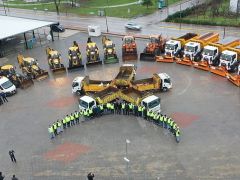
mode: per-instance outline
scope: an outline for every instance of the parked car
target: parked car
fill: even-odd
[[[61,25],[59,24],[61,23],[58,23],[54,24],[50,26],[53,32],[64,32],[65,30],[65,28]]]
[[[143,28],[141,26],[133,22],[128,22],[130,23],[125,24],[125,28],[133,30],[140,30]]]

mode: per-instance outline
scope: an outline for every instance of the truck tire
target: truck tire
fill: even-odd
[[[168,88],[167,87],[163,87],[162,90],[163,92],[167,92],[168,90]]]

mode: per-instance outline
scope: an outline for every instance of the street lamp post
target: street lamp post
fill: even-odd
[[[109,32],[108,25],[107,15],[106,12],[106,8],[104,8],[105,17],[105,21],[107,29],[107,32]],[[107,7],[109,7],[109,1],[107,0]]]

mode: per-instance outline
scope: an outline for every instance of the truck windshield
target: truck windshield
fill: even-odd
[[[7,89],[13,86],[13,84],[9,81],[4,82],[1,86],[3,87],[1,88]]]
[[[168,79],[164,79],[164,81],[165,83],[169,83],[170,85],[171,81],[170,78],[166,78]]]
[[[230,55],[225,54],[221,54],[220,58],[221,60],[230,61],[232,60],[232,56]]]
[[[80,106],[86,109],[88,108],[88,103],[80,99],[79,104]]]
[[[160,98],[154,100],[150,102],[149,102],[147,106],[148,106],[148,109],[151,109],[159,105],[160,105]],[[144,103],[143,102],[143,104],[144,104]]]
[[[214,51],[213,50],[205,49],[204,47],[203,54],[203,55],[214,56]]]
[[[73,82],[72,87],[77,87],[78,85],[78,83],[77,82]]]
[[[195,47],[191,46],[185,46],[185,51],[190,52],[195,52]]]
[[[174,45],[170,44],[166,44],[165,49],[170,50],[174,50]]]

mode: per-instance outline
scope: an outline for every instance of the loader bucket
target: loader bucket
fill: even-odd
[[[155,55],[154,54],[146,53],[141,53],[140,56],[140,60],[145,61],[155,61]]]
[[[228,72],[227,71],[224,67],[217,67],[211,66],[210,71],[210,72],[218,75],[223,77],[227,77]]]
[[[108,58],[104,60],[104,64],[117,63],[119,62],[119,59],[114,57],[108,57]]]
[[[234,84],[235,85],[239,87],[240,87],[240,75],[232,75],[228,74],[227,76],[228,80]]]
[[[86,62],[86,66],[89,66],[102,64],[102,61],[100,60],[96,60],[98,61],[90,61]]]
[[[156,56],[156,61],[159,62],[173,63],[174,62],[174,58],[169,56]]]
[[[83,68],[84,68],[84,65],[82,63],[81,65],[77,65],[70,67],[67,68],[68,70],[69,71],[78,69]]]
[[[49,77],[49,75],[47,71],[42,72],[44,73],[38,75],[37,77],[36,75],[36,80],[40,81],[45,79]]]
[[[210,71],[210,68],[207,62],[194,62],[193,65],[194,68],[200,69],[206,71]]]
[[[122,57],[123,62],[124,61],[133,60],[137,60],[138,59],[138,55],[136,54],[123,54]]]
[[[65,67],[61,67],[61,68],[52,69],[52,72],[55,73],[61,73],[66,72],[66,68]]]
[[[20,85],[21,89],[25,89],[33,85],[34,85],[34,83],[32,79],[24,79],[21,83],[21,87]]]

